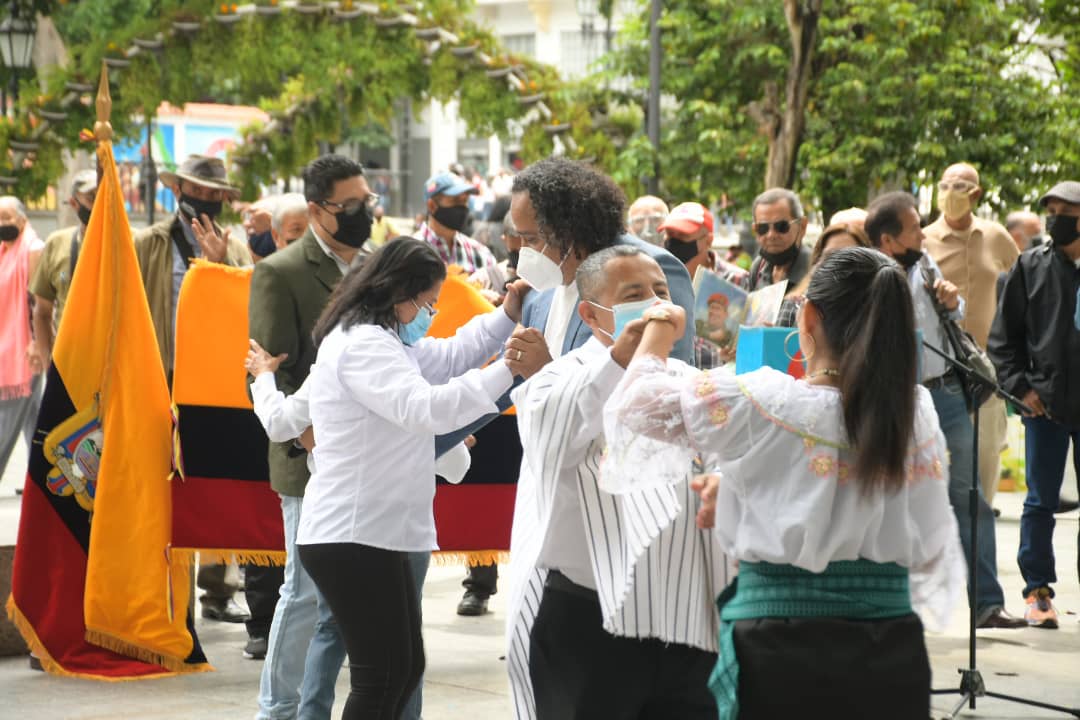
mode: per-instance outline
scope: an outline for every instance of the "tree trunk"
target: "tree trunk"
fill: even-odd
[[[805,115],[810,86],[813,55],[823,0],[784,0],[784,9],[791,41],[792,54],[786,80],[782,106],[776,82],[765,83],[763,100],[751,104],[749,111],[768,141],[768,153],[764,187],[793,187],[796,174],[796,163],[805,125]]]

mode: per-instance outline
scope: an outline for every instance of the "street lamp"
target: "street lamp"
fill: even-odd
[[[593,34],[595,26],[595,21],[596,17],[599,13],[599,0],[576,0],[576,6],[578,14],[581,19],[581,27],[583,35],[587,38]]]
[[[581,23],[581,28],[583,47],[585,53],[586,69],[593,59],[591,50],[593,40],[595,36],[595,24],[596,18],[599,12],[599,0],[576,0],[576,7]]]
[[[12,73],[12,92],[13,103],[18,97],[18,77],[21,72],[29,69],[32,65],[32,56],[36,31],[36,21],[33,17],[25,18],[19,16],[17,6],[13,6],[10,15],[0,23],[0,55],[6,68]]]

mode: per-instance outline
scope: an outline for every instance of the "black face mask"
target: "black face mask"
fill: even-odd
[[[1046,221],[1046,231],[1053,245],[1060,248],[1071,244],[1080,238],[1080,232],[1077,228],[1077,217],[1066,215],[1050,215]]]
[[[222,201],[207,201],[194,198],[185,194],[181,194],[181,208],[183,211],[183,204],[187,204],[194,212],[196,217],[200,219],[205,214],[212,220],[217,217],[221,213],[223,205]],[[185,215],[189,214],[184,210]],[[189,220],[195,218],[189,217]]]
[[[460,232],[465,226],[469,212],[469,208],[464,205],[457,205],[449,207],[438,206],[431,216],[442,225],[447,228],[456,232]]]
[[[362,207],[351,214],[341,212],[335,215],[338,226],[337,231],[331,234],[334,240],[352,248],[360,248],[370,237],[371,228],[373,219],[370,211]],[[326,230],[325,224],[322,229]]]
[[[89,223],[91,215],[91,208],[84,207],[81,203],[77,205],[76,212],[80,223],[85,226]]]
[[[685,264],[692,260],[699,254],[697,240],[692,240],[686,241],[673,238],[668,238],[665,243],[666,249],[679,260]]]
[[[799,255],[800,249],[798,243],[793,243],[790,247],[778,253],[772,253],[767,251],[763,248],[759,250],[759,254],[766,262],[775,267],[781,267],[789,265],[793,263]]]
[[[20,236],[20,229],[15,225],[0,225],[0,241],[7,242],[13,242]]]
[[[520,252],[520,250],[516,250],[512,251],[508,251],[508,268],[516,270]]]
[[[253,253],[261,257],[266,257],[277,250],[271,231],[265,231],[265,232],[253,234],[249,236],[249,245]]]
[[[904,253],[899,256],[894,256],[894,258],[904,269],[906,271],[910,270],[923,256],[923,251],[906,248]]]

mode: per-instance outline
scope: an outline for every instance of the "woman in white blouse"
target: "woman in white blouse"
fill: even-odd
[[[297,541],[300,559],[330,606],[349,651],[351,689],[342,718],[396,720],[424,670],[419,611],[405,554],[436,549],[432,504],[435,488],[435,435],[453,431],[497,409],[495,401],[512,386],[512,373],[501,359],[487,364],[502,348],[519,319],[524,286],[511,285],[502,307],[470,321],[448,340],[424,338],[434,312],[433,307],[447,271],[440,257],[427,243],[410,238],[397,238],[375,252],[340,282],[314,331],[318,354],[308,380],[310,413],[315,436],[314,471],[307,487]]]
[[[665,305],[646,311],[647,326],[633,362],[604,410],[609,452],[602,471],[608,484],[632,487],[635,478],[667,473],[674,482],[698,453],[717,473],[702,491],[707,503],[715,499],[715,531],[725,552],[740,561],[739,579],[719,597],[721,656],[710,680],[722,718],[828,717],[835,718],[924,718],[929,716],[930,671],[920,616],[931,627],[943,626],[964,589],[966,574],[956,522],[948,501],[946,448],[928,391],[916,384],[916,347],[912,302],[904,273],[894,261],[872,249],[852,248],[833,253],[816,270],[797,318],[800,346],[808,357],[806,377],[800,381],[767,367],[735,377],[719,369],[688,378],[668,373],[664,362],[686,321],[680,308]]]

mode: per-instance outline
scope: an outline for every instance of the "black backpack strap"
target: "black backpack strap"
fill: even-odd
[[[173,242],[184,263],[185,268],[190,267],[190,262],[194,255],[192,247],[188,240],[181,224],[183,221],[178,215],[170,227],[170,234]]]

